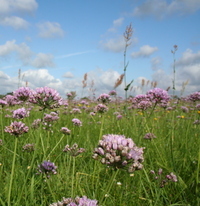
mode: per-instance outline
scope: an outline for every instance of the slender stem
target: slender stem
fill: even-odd
[[[14,172],[15,166],[16,152],[17,148],[18,138],[15,138],[15,143],[14,152],[12,164],[11,176],[10,181],[8,195],[8,206],[11,206],[10,200],[11,196],[12,185],[13,181]]]
[[[75,157],[70,157],[73,159],[72,172],[72,186],[71,193],[71,197],[74,198],[74,181],[75,167]]]

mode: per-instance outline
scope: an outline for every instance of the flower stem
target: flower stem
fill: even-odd
[[[11,176],[10,181],[8,195],[8,206],[11,206],[10,200],[11,196],[11,192],[13,180],[15,166],[16,152],[17,148],[18,138],[15,138],[15,143],[14,152],[12,164]]]

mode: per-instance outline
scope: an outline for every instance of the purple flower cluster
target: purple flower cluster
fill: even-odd
[[[77,114],[78,112],[78,114],[82,113],[80,109],[78,108],[73,108],[72,111],[69,112],[72,114]]]
[[[189,111],[189,109],[187,107],[183,106],[181,106],[181,110],[185,113],[188,113]]]
[[[70,135],[71,131],[72,130],[67,129],[69,128],[63,127],[62,127],[60,131],[64,134],[69,135]]]
[[[44,118],[42,119],[46,122],[53,122],[59,119],[59,117],[57,113],[56,112],[52,112],[49,114],[45,114]]]
[[[103,103],[107,103],[111,101],[110,95],[105,93],[103,94],[101,94],[97,99],[97,101],[99,101]]]
[[[82,126],[82,123],[79,119],[75,118],[73,119],[72,120],[72,121],[75,126],[80,126],[78,127]]]
[[[19,136],[23,134],[28,132],[29,129],[28,126],[27,126],[23,123],[21,121],[19,122],[16,121],[12,122],[10,126],[6,126],[5,128],[5,132],[10,133],[10,134],[15,136]]]
[[[151,170],[150,173],[154,175],[154,179],[158,180],[159,185],[162,189],[166,184],[166,183],[170,181],[175,182],[179,181],[178,180],[176,175],[172,172],[170,174],[164,175],[163,174],[163,169],[160,168],[157,173],[156,175],[156,172],[153,170]]]
[[[200,92],[195,92],[193,93],[188,96],[188,99],[193,102],[200,101]]]
[[[63,150],[63,152],[68,152],[70,155],[75,157],[76,156],[77,156],[82,153],[86,151],[85,150],[84,148],[78,148],[78,144],[74,143],[76,144],[71,145],[73,146],[71,147],[68,145],[67,144]]]
[[[106,105],[102,104],[99,104],[94,108],[95,112],[102,113],[104,113],[108,111],[108,107]]]
[[[151,107],[152,107],[152,103],[151,102],[147,100],[148,101],[144,100],[142,101],[137,104],[137,108],[140,109],[145,110]]]
[[[26,87],[20,87],[20,88],[13,92],[14,96],[19,100],[21,101],[25,101],[29,100],[30,96],[31,97],[33,92],[30,88]]]
[[[49,109],[55,108],[60,106],[61,104],[62,106],[62,99],[57,91],[51,88],[47,87],[43,87],[41,88],[37,88],[30,99],[30,103],[31,102],[38,105],[44,109],[48,108]]]
[[[146,94],[148,99],[154,103],[156,104],[159,103],[166,103],[170,100],[170,96],[169,96],[167,91],[159,88],[155,88],[151,90],[149,90]]]
[[[88,196],[82,196],[84,197],[68,198],[64,198],[64,196],[62,201],[58,201],[57,203],[53,203],[48,206],[98,206],[98,202],[97,200],[93,200],[86,197]]]
[[[0,100],[0,105],[3,107],[8,104],[7,103],[5,100],[1,99]]]
[[[40,125],[42,121],[41,119],[35,119],[32,124],[32,128],[35,129],[39,128]]]
[[[144,137],[142,138],[151,140],[157,137],[152,133],[146,133]]]
[[[47,175],[48,179],[49,178],[51,174],[57,174],[57,170],[56,172],[57,166],[55,166],[55,164],[51,162],[48,160],[49,161],[45,161],[39,165],[38,166],[37,171],[38,169],[38,173],[36,174],[42,174],[40,173]]]
[[[118,95],[116,94],[118,93],[114,90],[111,90],[109,93],[109,95],[114,96]]]
[[[13,111],[13,116],[11,117],[18,119],[22,119],[29,116],[29,111],[28,111],[23,107],[21,108],[20,108],[16,110]]]
[[[130,173],[134,172],[135,170],[139,170],[143,168],[142,162],[144,161],[143,152],[144,147],[142,148],[137,147],[131,138],[127,138],[123,135],[107,134],[109,135],[104,135],[100,141],[97,147],[94,151],[93,158],[97,160],[100,159],[100,162],[109,166],[109,167],[113,167],[114,169],[121,168],[127,169]]]
[[[12,106],[16,105],[20,103],[19,101],[15,96],[11,95],[6,95],[6,97],[4,98],[7,103],[7,105]]]

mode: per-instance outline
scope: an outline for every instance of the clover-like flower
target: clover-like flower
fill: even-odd
[[[27,101],[31,96],[33,91],[28,87],[21,87],[12,93],[14,94],[14,95],[18,100],[23,101]]]
[[[144,137],[142,138],[151,140],[157,137],[152,133],[146,133]]]
[[[78,127],[82,126],[82,123],[79,119],[75,118],[73,119],[72,120],[72,121],[75,126],[80,126]]]
[[[98,206],[98,202],[97,200],[93,200],[86,197],[88,196],[78,197],[78,196],[75,198],[65,198],[64,196],[62,201],[59,201],[55,203],[50,204],[49,206]]]
[[[155,88],[153,89],[148,91],[146,95],[147,95],[147,98],[154,103],[167,103],[170,99],[170,98],[167,91],[159,88]]]
[[[28,117],[30,112],[28,111],[23,107],[21,108],[20,108],[16,110],[13,111],[13,113],[12,117],[18,119],[22,119],[26,117]]]
[[[71,131],[72,130],[70,130],[66,127],[62,127],[60,130],[63,134],[70,135]]]
[[[19,122],[16,121],[12,122],[10,126],[6,126],[5,128],[5,132],[10,133],[10,134],[18,137],[19,136],[23,134],[28,132],[29,129],[28,126],[27,126],[23,123],[21,121]]]
[[[48,159],[48,161],[45,161],[39,165],[38,166],[37,171],[38,169],[38,173],[36,174],[43,174],[47,175],[48,178],[50,178],[50,175],[53,174],[57,174],[57,170],[56,172],[57,167],[52,161],[51,163]]]
[[[97,160],[100,160],[101,163],[106,165],[115,169],[120,168],[125,169],[129,172],[131,173],[135,171],[135,170],[139,170],[143,168],[142,162],[144,161],[143,152],[144,147],[141,148],[137,147],[131,138],[127,138],[123,135],[107,134],[109,135],[103,135],[102,140],[100,140],[98,146],[94,149],[93,154],[93,158]]]
[[[108,111],[108,107],[106,105],[102,104],[98,104],[95,108],[95,110],[94,108],[95,112],[102,113],[104,113]]]
[[[75,157],[76,156],[77,156],[82,153],[86,151],[85,150],[84,148],[80,148],[79,149],[78,144],[74,143],[76,144],[71,145],[73,146],[71,147],[68,145],[67,144],[63,150],[63,152],[68,152],[70,155]]]
[[[111,101],[110,95],[105,93],[103,94],[102,94],[96,99],[99,101],[103,103],[107,103]]]
[[[195,92],[193,93],[188,96],[188,99],[193,102],[200,101],[200,92]]]
[[[33,144],[27,143],[29,144],[24,145],[22,148],[25,153],[25,151],[28,152],[33,152],[35,149],[35,145]]]
[[[60,107],[58,106],[62,105],[62,99],[57,91],[51,88],[47,87],[40,87],[42,88],[37,88],[33,94],[29,101],[32,103],[39,105],[43,110],[47,108],[50,109]]]

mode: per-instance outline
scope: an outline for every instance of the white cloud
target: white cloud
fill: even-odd
[[[39,36],[42,38],[53,38],[62,37],[64,36],[64,32],[61,28],[60,24],[56,22],[43,22],[45,23],[41,23],[37,24],[37,26],[39,29]]]
[[[107,32],[116,32],[118,27],[121,26],[124,20],[124,18],[119,18],[113,21],[113,26],[107,30],[109,31]]]
[[[148,57],[156,51],[159,49],[156,47],[152,47],[148,45],[143,45],[145,46],[142,46],[138,52],[134,52],[130,55],[134,58],[145,57]]]
[[[181,15],[185,15],[196,12],[197,11],[200,9],[200,1],[198,0],[173,0],[170,2],[169,2],[165,0],[146,0],[144,3],[134,9],[133,14],[135,16],[142,17],[153,16],[159,19],[163,18],[163,17],[172,15],[176,14]]]
[[[74,76],[71,72],[67,72],[62,76],[65,78],[73,78]]]
[[[37,68],[53,67],[55,67],[55,65],[53,61],[53,55],[50,54],[38,53],[35,58],[31,63],[31,65]]]
[[[38,5],[36,1],[34,0],[0,0],[0,24],[4,26],[10,26],[14,28],[15,29],[26,29],[28,26],[29,25],[27,21],[22,18],[18,16],[13,16],[12,13],[20,15],[23,14],[31,14],[37,9]]]
[[[156,70],[160,68],[162,61],[161,57],[155,57],[151,59],[151,66],[152,70]]]

